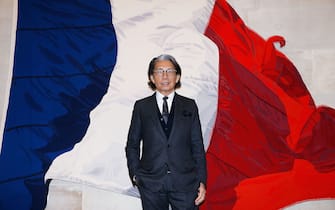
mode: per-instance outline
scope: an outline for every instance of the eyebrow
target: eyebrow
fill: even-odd
[[[174,66],[170,67],[163,67],[160,66],[155,68],[156,69],[174,69],[175,67]]]

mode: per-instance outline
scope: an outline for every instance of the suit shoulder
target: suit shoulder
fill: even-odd
[[[177,94],[175,95],[181,100],[185,102],[191,103],[195,103],[195,100],[192,98],[187,97]]]
[[[144,98],[139,99],[135,101],[135,104],[141,104],[151,102],[149,101],[153,100],[154,95],[150,95],[152,96],[148,96]]]

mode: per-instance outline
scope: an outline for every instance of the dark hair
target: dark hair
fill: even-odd
[[[155,84],[151,81],[150,76],[153,75],[155,66],[158,61],[166,61],[166,60],[170,61],[173,65],[176,71],[176,74],[181,76],[181,68],[180,66],[174,57],[170,55],[166,54],[163,54],[153,58],[150,62],[148,70],[148,83],[149,87],[153,90],[156,90],[156,88]],[[182,86],[181,85],[180,78],[179,81],[176,83],[175,88],[176,89]]]

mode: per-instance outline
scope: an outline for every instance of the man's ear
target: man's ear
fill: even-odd
[[[153,75],[150,75],[150,81],[155,84],[155,81]]]
[[[176,75],[176,83],[178,83],[180,79],[181,75],[177,74],[179,75]]]

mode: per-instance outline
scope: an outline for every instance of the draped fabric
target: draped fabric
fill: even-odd
[[[225,0],[209,1],[139,1],[135,0],[91,1],[87,0],[65,1],[20,0],[13,75],[0,159],[0,210],[44,209],[47,200],[48,180],[57,179],[89,185],[129,196],[139,196],[128,178],[124,150],[131,112],[134,101],[151,93],[147,86],[147,66],[152,57],[164,53],[173,54],[182,66],[182,87],[177,93],[196,99],[199,110],[207,153],[208,176],[206,202],[201,206],[201,210],[244,209],[277,209],[296,202],[308,199],[335,198],[335,110],[327,106],[317,107],[293,63],[273,46],[277,42],[283,47],[285,43],[284,37],[276,36],[265,39],[247,27]]]
[[[274,48],[274,42],[279,42],[282,47],[285,43],[284,39],[278,35],[265,40],[247,27],[233,9],[223,0],[218,0],[215,5],[205,34],[219,46],[219,86],[218,113],[210,144],[207,151],[208,173],[207,199],[202,209],[278,209],[302,200],[335,197],[335,110],[328,107],[316,107],[295,66],[281,53]]]
[[[218,53],[216,45],[203,34],[213,5],[206,1],[179,1],[156,0],[151,2],[141,1],[134,1],[114,0],[112,4],[113,14],[113,23],[116,30],[118,45],[117,63],[113,72],[107,94],[103,98],[99,105],[90,113],[91,123],[83,139],[69,152],[62,154],[54,160],[46,175],[46,179],[55,179],[89,184],[99,188],[108,190],[125,195],[139,196],[137,189],[133,187],[129,179],[125,155],[126,140],[134,102],[140,98],[153,94],[152,90],[148,86],[147,68],[151,59],[160,54],[165,53],[173,55],[180,64],[182,69],[181,88],[176,90],[179,94],[195,99],[199,108],[199,112],[205,144],[208,145],[216,115],[217,93],[217,81]],[[131,209],[142,208],[138,206]]]
[[[90,121],[89,116],[90,111],[97,105],[106,92],[116,59],[117,46],[115,32],[111,20],[110,5],[108,1],[62,1],[20,0],[18,10],[18,22],[13,74],[3,140],[3,144],[0,159],[0,209],[6,210],[11,209],[42,209],[46,201],[47,186],[44,182],[44,176],[54,158],[63,153],[72,149],[75,143],[80,141],[85,134]]]

